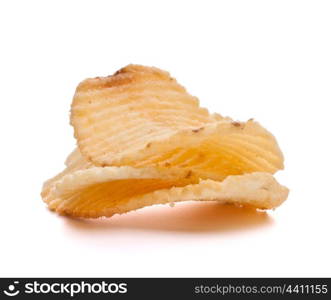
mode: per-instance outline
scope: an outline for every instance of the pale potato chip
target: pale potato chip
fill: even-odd
[[[144,168],[136,168],[125,166],[123,167],[91,167],[86,169],[78,170],[66,173],[60,173],[61,177],[56,179],[48,190],[44,201],[48,203],[50,209],[55,210],[62,214],[74,215],[79,214],[87,217],[97,211],[101,196],[106,200],[114,202],[119,201],[124,198],[137,196],[151,192],[160,189],[169,188],[175,186],[184,186],[191,183],[199,183],[199,178],[191,170],[171,168],[173,169],[157,169],[152,167]],[[82,209],[82,205],[87,205],[87,209],[77,213],[76,210]]]
[[[283,168],[283,157],[275,139],[271,134],[257,123],[251,120],[246,123],[233,122],[230,118],[224,118],[218,115],[210,115],[206,109],[200,108],[197,98],[190,95],[168,73],[155,68],[131,65],[108,77],[84,80],[78,87],[73,100],[71,122],[74,128],[79,147],[83,155],[95,165],[102,166],[123,166],[144,167],[148,166],[189,168],[200,174],[201,178],[218,180],[222,180],[227,176],[255,172],[268,172],[273,173]]]
[[[65,176],[76,171],[81,170],[82,170],[93,167],[93,164],[85,159],[81,154],[79,150],[80,149],[75,149],[68,157],[65,162],[66,167],[62,172],[50,179],[46,181],[43,185],[41,195],[44,202],[48,203],[50,200],[50,196],[51,192],[54,188],[54,185],[61,179]]]
[[[129,168],[98,168],[84,158],[81,154],[78,148],[77,148],[68,156],[65,162],[66,168],[60,173],[54,177],[46,181],[43,186],[41,195],[45,202],[49,203],[50,201],[49,197],[51,189],[55,189],[55,185],[61,182],[61,187],[65,183],[72,185],[73,190],[78,186],[84,184],[86,176],[93,182],[93,180],[105,180],[105,175],[115,176],[119,179],[126,172],[130,172],[132,176],[136,175],[137,177],[142,176],[142,177],[147,176],[151,177],[155,176],[156,178],[163,177],[168,178],[170,175],[172,179],[176,178],[180,181],[182,176],[186,183],[192,182],[194,175],[197,179],[199,177],[190,170],[185,168],[181,169],[174,168],[170,169],[164,168],[142,168],[138,169],[127,167]],[[76,172],[89,169],[93,168],[94,170],[87,172]],[[75,185],[69,178],[75,178]],[[75,177],[67,176],[72,174],[75,173]],[[128,179],[125,175],[123,179]],[[190,181],[185,180],[190,178]],[[95,177],[92,175],[95,174]]]
[[[114,209],[107,209],[101,214],[109,217],[111,211],[114,213],[123,213],[150,205],[171,203],[185,201],[216,201],[220,203],[234,204],[241,206],[247,206],[259,209],[274,209],[283,203],[287,198],[289,192],[288,188],[279,184],[271,174],[262,172],[256,172],[248,174],[228,176],[224,181],[202,180],[197,184],[192,184],[181,187],[175,187],[168,189],[160,190],[144,195],[132,198],[125,202],[123,202]]]
[[[87,166],[95,166],[83,156],[82,155],[79,149],[80,148],[77,148],[73,150],[66,159],[65,162],[65,166],[73,168],[74,166],[78,169],[81,169],[83,166],[84,168]]]
[[[288,189],[278,184],[271,174],[265,173],[258,173],[230,176],[221,182],[210,180],[202,180],[198,183],[188,184],[183,180],[178,180],[177,170],[173,175],[169,174],[160,178],[154,178],[160,175],[157,170],[137,169],[130,167],[105,167],[79,171],[66,176],[56,184],[56,188],[53,192],[54,197],[50,204],[53,210],[61,214],[77,217],[94,218],[105,216],[110,217],[115,214],[120,214],[141,208],[146,206],[194,200],[207,201],[217,201],[221,203],[230,203],[264,209],[274,208],[280,205],[287,197]],[[193,175],[187,180],[197,180]]]

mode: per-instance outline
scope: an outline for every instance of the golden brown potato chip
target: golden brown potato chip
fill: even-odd
[[[100,192],[103,193],[104,200],[115,202],[130,196],[131,197],[157,190],[177,186],[184,186],[191,183],[196,183],[200,180],[191,170],[181,169],[157,169],[152,167],[142,168],[136,168],[125,166],[123,167],[90,167],[79,170],[70,171],[68,168],[53,180],[51,186],[47,185],[44,195],[44,201],[48,204],[50,209],[55,210],[62,214],[86,216],[93,215],[98,209]],[[78,213],[75,211],[84,204],[86,199],[90,204],[87,209]]]
[[[62,214],[78,217],[93,218],[123,213],[151,205],[193,200],[214,201],[250,206],[262,209],[275,208],[287,198],[288,189],[278,184],[271,174],[283,168],[283,156],[273,135],[255,121],[237,122],[216,114],[210,114],[206,109],[199,107],[199,100],[192,96],[166,72],[156,68],[133,65],[129,65],[109,77],[88,79],[79,84],[73,100],[71,118],[79,148],[72,152],[66,160],[66,169],[43,185],[42,197],[50,209]]]
[[[210,180],[204,180],[191,184],[187,183],[198,180],[193,176],[186,179],[182,177],[180,181],[176,170],[174,174],[168,173],[161,174],[155,169],[135,169],[131,167],[107,167],[103,168],[94,168],[75,172],[62,178],[56,185],[52,195],[52,199],[49,203],[51,208],[61,214],[77,217],[94,218],[103,216],[110,217],[115,214],[119,214],[151,205],[193,200],[210,201],[217,201],[221,203],[230,203],[263,209],[274,208],[281,204],[287,198],[288,190],[277,183],[273,176],[267,173],[255,173],[243,175],[229,176],[222,182]]]
[[[144,167],[148,166],[189,168],[200,174],[201,178],[207,178],[217,180],[222,180],[227,176],[255,172],[268,172],[273,173],[283,168],[283,157],[275,139],[268,131],[252,120],[245,123],[234,122],[229,118],[209,114],[207,110],[200,108],[197,98],[190,95],[168,73],[158,69],[131,65],[116,72],[113,76],[85,80],[78,86],[73,100],[71,122],[74,128],[79,147],[83,155],[94,164],[100,166],[123,166]]]

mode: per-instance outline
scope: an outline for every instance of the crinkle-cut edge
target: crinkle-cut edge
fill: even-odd
[[[190,184],[183,187],[173,187],[169,189],[158,190],[144,195],[132,198],[118,206],[100,211],[93,211],[83,212],[75,211],[57,210],[56,207],[50,208],[62,215],[67,215],[73,217],[91,218],[110,217],[116,214],[122,214],[148,206],[186,201],[214,201],[225,204],[232,204],[242,206],[247,206],[259,209],[273,209],[281,205],[287,199],[289,191],[287,187],[280,185],[271,174],[262,172],[256,172],[248,174],[228,176],[224,181],[220,182],[209,180],[202,180],[197,184]]]
[[[87,161],[82,155],[79,150],[79,148],[76,148],[71,152],[67,158],[66,157],[65,164],[66,168],[61,171],[61,172],[49,179],[44,182],[42,186],[41,195],[43,201],[47,203],[50,201],[51,196],[53,193],[55,189],[55,185],[62,180],[65,176],[70,175],[70,174],[79,170],[84,170],[92,167],[93,166],[91,162]]]
[[[169,180],[174,180],[192,182],[197,182],[198,179],[195,173],[189,169],[181,168],[162,169],[153,167],[138,168],[127,166],[120,167],[94,167],[73,172],[66,175],[56,182],[54,191],[58,197],[63,193],[64,193],[80,189],[99,183],[121,180],[127,180],[134,179],[138,180],[142,179]]]

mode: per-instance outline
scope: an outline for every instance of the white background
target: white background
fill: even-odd
[[[331,276],[330,250],[331,204],[330,148],[331,128],[330,124],[331,78],[331,1],[172,1],[1,1],[0,8],[1,155],[0,276]],[[286,169],[275,176],[279,181],[291,189],[289,199],[276,211],[263,213],[213,204],[187,203],[172,208],[165,206],[148,208],[107,220],[85,221],[60,217],[47,210],[39,195],[43,181],[62,170],[65,157],[75,146],[72,129],[69,124],[69,108],[76,85],[84,78],[111,74],[128,63],[136,63],[156,66],[167,70],[209,109],[239,120],[246,120],[253,117],[275,134],[286,157]]]

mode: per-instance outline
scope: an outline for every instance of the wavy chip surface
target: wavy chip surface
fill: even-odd
[[[108,217],[152,205],[194,200],[203,201],[215,201],[264,209],[276,208],[287,198],[288,189],[277,182],[271,174],[283,168],[283,156],[274,136],[255,121],[235,122],[230,118],[210,113],[205,109],[200,107],[198,99],[191,95],[166,72],[156,68],[133,65],[129,65],[111,76],[88,79],[80,83],[76,90],[71,109],[71,124],[73,125],[78,148],[71,153],[65,162],[66,168],[59,174],[44,183],[41,195],[49,208],[63,215],[89,218]]]
[[[87,169],[93,167],[93,164],[84,158],[81,154],[79,150],[80,149],[75,149],[68,157],[65,162],[66,167],[62,172],[50,179],[46,181],[43,185],[41,195],[43,201],[49,204],[51,200],[53,191],[56,183],[62,179],[63,177],[76,171],[81,170]],[[48,207],[52,208],[51,206]]]
[[[87,79],[79,85],[73,98],[71,120],[80,150],[84,156],[94,164],[100,166],[123,166],[144,167],[148,166],[161,167],[174,167],[189,168],[201,174],[201,178],[207,178],[217,180],[222,180],[227,176],[255,172],[266,172],[273,173],[283,168],[283,157],[275,139],[271,134],[256,122],[251,120],[246,123],[234,122],[229,118],[209,114],[207,110],[200,107],[198,99],[192,96],[167,73],[159,69],[134,65],[130,65],[117,72],[112,76],[101,78]]]
[[[287,197],[288,190],[277,183],[273,176],[267,173],[255,173],[243,175],[229,176],[222,182],[210,180],[199,180],[192,174],[189,178],[181,177],[175,169],[173,173],[159,171],[155,169],[137,169],[130,167],[95,167],[88,169],[74,172],[65,176],[56,183],[48,202],[51,209],[61,214],[77,217],[94,218],[105,216],[110,217],[115,214],[120,214],[147,206],[192,200],[207,201],[214,201],[249,206],[262,209],[274,208],[281,204]]]

